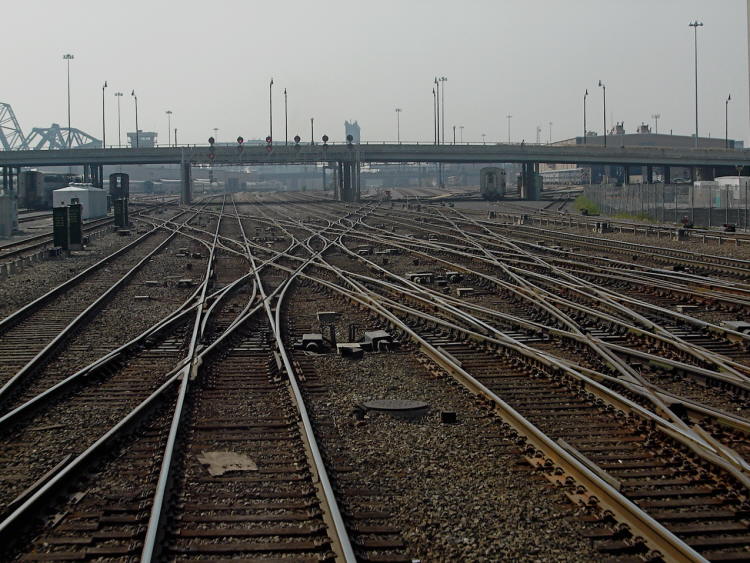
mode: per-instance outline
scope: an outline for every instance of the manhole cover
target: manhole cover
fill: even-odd
[[[365,402],[363,406],[369,410],[386,413],[401,418],[413,418],[422,416],[428,413],[429,407],[428,403],[420,401],[408,400],[380,399]]]

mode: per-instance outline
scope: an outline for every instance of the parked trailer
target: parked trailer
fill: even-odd
[[[574,168],[572,169],[548,170],[540,173],[545,184],[570,185],[583,185],[591,183],[591,172],[589,168]]]

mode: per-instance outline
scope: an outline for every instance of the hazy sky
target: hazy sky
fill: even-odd
[[[71,71],[72,124],[101,138],[101,85],[107,80],[106,101],[107,143],[117,143],[116,91],[121,91],[122,132],[134,130],[133,88],[139,97],[139,128],[158,131],[160,142],[166,142],[167,118],[164,111],[170,109],[181,143],[204,143],[216,126],[219,140],[264,137],[268,131],[268,82],[274,77],[274,138],[284,140],[283,88],[289,92],[289,136],[310,137],[310,117],[315,117],[315,134],[342,140],[344,119],[358,119],[364,140],[396,140],[396,107],[401,108],[401,139],[420,142],[432,140],[432,83],[434,76],[446,75],[446,139],[452,138],[451,125],[464,125],[464,141],[507,140],[507,114],[512,114],[511,138],[534,142],[537,124],[542,126],[542,141],[548,138],[550,120],[555,140],[582,134],[582,95],[588,87],[588,128],[602,130],[602,90],[596,86],[600,78],[607,84],[607,119],[623,120],[628,131],[659,113],[659,131],[691,134],[694,128],[693,30],[687,24],[696,18],[706,25],[698,30],[700,133],[724,137],[724,101],[731,92],[729,137],[749,140],[746,5],[745,0],[369,0],[258,0],[34,1],[7,0],[3,7],[3,76],[0,99],[12,105],[24,131],[56,122],[66,125],[66,69],[62,54],[72,52]]]

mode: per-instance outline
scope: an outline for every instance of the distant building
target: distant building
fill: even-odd
[[[350,122],[345,120],[345,139],[350,134],[353,138],[352,142],[355,144],[360,144],[360,127],[357,121]]]
[[[156,146],[156,139],[159,133],[153,132],[146,132],[139,129],[137,137],[138,141],[136,143],[136,132],[127,132],[128,141],[132,149],[137,147],[141,148],[150,148]]]
[[[636,133],[625,133],[624,122],[619,122],[607,133],[607,147],[658,147],[680,149],[694,148],[696,138],[692,135],[655,134],[651,132],[650,127],[644,123],[639,126]],[[616,178],[620,181],[628,181],[624,177],[625,167],[595,165],[591,166],[584,164],[540,163],[540,172],[547,172],[564,170],[585,169],[587,178],[593,183],[605,181],[609,178]],[[744,141],[731,139],[699,137],[698,142],[699,148],[722,149],[726,148],[740,150],[744,149]],[[560,146],[575,145],[583,145],[604,146],[604,137],[593,132],[587,132],[586,137],[580,136],[558,141],[551,144]],[[670,177],[675,178],[686,178],[691,176],[690,168],[680,167],[672,167]],[[644,180],[640,166],[632,166],[629,170],[633,177],[631,180],[639,179]],[[658,176],[663,179],[664,175],[663,171]]]

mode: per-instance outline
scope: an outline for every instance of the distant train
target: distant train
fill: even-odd
[[[545,184],[560,185],[582,185],[591,183],[591,172],[590,168],[574,168],[572,169],[548,170],[540,173]]]
[[[480,170],[480,193],[483,199],[492,201],[500,199],[504,197],[506,189],[506,169],[495,167],[485,167]]]
[[[18,179],[18,204],[19,208],[39,210],[48,209],[52,208],[52,193],[54,190],[66,187],[71,183],[80,182],[81,180],[80,176],[69,174],[45,174],[36,170],[28,170],[20,173]]]

